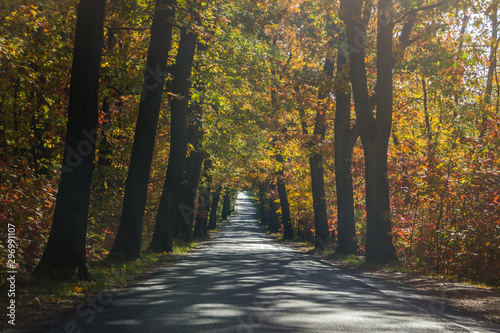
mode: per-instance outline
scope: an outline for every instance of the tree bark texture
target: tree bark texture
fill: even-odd
[[[99,75],[103,41],[103,26],[106,0],[81,0],[78,8],[73,61],[72,65],[66,139],[53,222],[48,242],[41,259],[34,273],[39,276],[53,276],[57,274],[65,277],[74,275],[76,269],[80,278],[89,279],[86,263],[86,233],[91,181],[94,165],[98,112],[98,101]]]
[[[272,233],[277,233],[279,230],[279,222],[275,200],[275,196],[276,186],[274,183],[271,183],[270,188],[269,206],[269,231]]]
[[[166,66],[171,45],[172,30],[173,26],[171,20],[174,16],[176,0],[157,0],[155,14],[151,28],[151,38],[148,50],[147,63],[135,132],[130,163],[125,188],[125,193],[119,227],[114,244],[110,252],[110,256],[122,256],[129,259],[135,259],[140,257],[142,244],[142,227],[147,195],[148,186],[158,120],[166,74]]]
[[[179,195],[179,203],[174,228],[174,233],[175,237],[179,237],[187,241],[191,241],[193,237],[193,233],[195,205],[196,197],[205,155],[201,150],[203,138],[202,123],[202,107],[192,100],[191,110],[189,117],[189,122],[187,132],[188,143],[194,148],[189,154],[187,158],[181,188]]]
[[[320,152],[315,151],[309,159],[311,178],[311,184],[313,200],[315,227],[315,249],[327,249],[331,242],[331,236],[329,230],[327,209],[326,206],[326,198],[324,184],[323,157]],[[334,65],[331,54],[327,54],[323,70],[325,77],[324,85],[320,87],[318,94],[318,104],[315,121],[315,125],[313,133],[315,144],[323,143],[326,133],[326,114],[327,104],[325,100],[330,98],[330,88],[333,77]]]
[[[354,209],[354,197],[352,173],[352,157],[353,149],[359,135],[357,131],[357,126],[351,128],[350,109],[351,111],[351,94],[345,65],[346,61],[345,55],[339,50],[338,58],[337,79],[335,91],[336,101],[336,111],[334,128],[335,166],[337,205],[337,244],[336,253],[341,254],[355,254],[357,250],[356,231]]]
[[[212,196],[212,200],[211,204],[209,220],[208,225],[208,230],[212,230],[216,228],[217,226],[217,214],[218,204],[220,200],[220,196],[221,188],[219,185],[215,191]]]
[[[223,221],[228,219],[228,218],[230,214],[230,192],[226,192],[223,197],[223,205],[221,214],[221,218]]]
[[[346,9],[345,18],[348,38],[351,78],[357,122],[365,157],[366,206],[367,223],[366,262],[375,263],[385,263],[396,258],[395,249],[392,242],[387,161],[387,149],[392,123],[392,70],[393,66],[392,41],[392,0],[380,0],[378,5],[377,62],[376,118],[374,117],[371,106],[367,83],[365,56],[365,51],[363,42],[364,28],[360,23],[362,1],[356,0],[350,1],[342,0],[341,4]],[[360,37],[359,31],[363,32]]]
[[[276,183],[278,191],[279,198],[282,211],[283,236],[285,240],[293,239],[294,235],[291,220],[290,208],[287,194],[286,187],[284,180],[284,173],[283,169],[284,161],[282,154],[277,154],[276,159],[281,167],[277,173]]]
[[[205,237],[208,233],[208,224],[211,202],[210,186],[211,178],[209,174],[212,164],[211,160],[207,159],[204,163],[203,168],[203,179],[205,179],[204,184],[201,191],[198,196],[196,207],[196,214],[194,229],[194,236],[200,238]]]
[[[170,89],[174,97],[170,99],[171,119],[171,141],[167,171],[156,219],[153,236],[150,246],[150,249],[155,252],[171,252],[173,248],[173,237],[174,221],[178,207],[178,197],[185,165],[186,161],[187,147],[187,128],[189,93],[191,82],[190,81],[194,55],[196,47],[197,35],[195,32],[188,32],[186,28],[182,28],[178,51],[176,58],[176,62],[173,70],[174,78]]]

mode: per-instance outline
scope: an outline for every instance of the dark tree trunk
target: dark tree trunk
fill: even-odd
[[[323,162],[323,157],[321,152],[316,150],[313,155],[309,158],[311,177],[311,184],[313,200],[315,227],[315,249],[319,250],[328,248],[331,241],[331,236],[329,231],[327,210],[326,205],[326,198],[324,185]],[[330,98],[330,89],[333,77],[334,63],[330,54],[327,54],[323,70],[325,77],[325,81],[320,88],[318,95],[318,104],[313,135],[314,135],[314,142],[319,146],[324,140],[326,132],[326,116],[327,104],[325,100]]]
[[[235,207],[235,203],[236,199],[234,196],[234,193],[231,193],[229,199],[229,215],[231,215],[234,211]]]
[[[44,121],[43,110],[43,106],[46,106],[47,104],[41,89],[34,88],[32,91],[32,97],[35,101],[35,107],[32,114],[31,125],[33,133],[33,144],[30,150],[33,160],[33,169],[37,175],[47,175],[48,169],[44,160],[50,160],[50,150],[45,145],[48,128],[48,123]],[[47,81],[44,75],[40,75],[37,81],[39,86],[43,86]],[[39,71],[39,65],[34,65],[34,71]]]
[[[67,130],[65,148],[53,222],[48,243],[34,274],[38,276],[52,276],[57,273],[63,276],[72,276],[77,268],[79,278],[89,279],[88,270],[86,266],[86,251],[85,247],[88,211],[92,173],[94,168],[95,147],[97,130],[99,74],[103,40],[103,25],[106,0],[81,0],[78,9],[69,101]]]
[[[279,230],[279,223],[276,204],[275,201],[275,195],[276,185],[272,182],[270,186],[269,208],[269,231],[272,233],[277,233]]]
[[[196,200],[200,178],[204,160],[205,159],[204,176],[210,184],[208,172],[211,167],[211,160],[205,160],[206,154],[202,151],[203,135],[202,124],[203,112],[203,108],[197,101],[191,100],[190,108],[188,116],[188,120],[187,137],[188,143],[193,149],[187,157],[181,189],[179,196],[180,199],[174,226],[174,237],[182,238],[187,241],[191,242],[193,238],[193,229],[195,218]],[[197,48],[198,52],[205,52],[208,48],[208,43],[198,42]],[[203,92],[205,88],[203,84],[197,84],[196,89],[199,92]],[[198,72],[200,68],[201,63],[195,63]],[[206,227],[202,233],[207,233]]]
[[[344,67],[346,60],[343,53],[339,51],[338,58],[337,83],[335,91],[336,101],[336,112],[334,129],[335,141],[335,163],[336,185],[337,199],[338,231],[338,241],[336,253],[341,254],[355,254],[357,249],[354,208],[354,202],[352,172],[352,157],[353,149],[359,135],[356,126],[351,129],[350,111],[351,95],[349,87],[347,74]]]
[[[173,248],[173,239],[174,221],[178,207],[178,198],[184,169],[186,161],[187,145],[187,123],[190,83],[194,55],[196,48],[197,34],[193,32],[188,32],[186,28],[182,28],[178,51],[175,65],[173,69],[174,78],[170,88],[174,96],[170,101],[171,117],[171,140],[169,158],[165,181],[160,201],[152,240],[150,245],[150,249],[155,252],[171,252]]]
[[[176,0],[157,0],[155,15],[151,29],[151,38],[148,52],[147,65],[136,126],[131,158],[125,188],[125,193],[119,227],[115,241],[110,252],[110,256],[123,256],[129,259],[140,258],[142,242],[142,225],[147,196],[147,192],[155,140],[157,124],[161,105],[168,56],[171,46],[171,36],[173,26],[171,20],[174,15]]]
[[[206,181],[202,192],[198,197],[198,201],[196,207],[196,214],[194,236],[200,238],[205,237],[208,233],[208,224],[209,212],[211,204],[210,185],[210,179],[209,172],[212,165],[211,160],[207,159],[204,164],[203,169],[203,177]]]
[[[279,163],[280,167],[276,174],[276,185],[278,190],[278,194],[282,211],[283,235],[284,239],[293,239],[293,228],[292,228],[290,211],[284,176],[284,160],[282,155],[278,152],[275,156],[276,161]],[[271,102],[272,110],[279,110],[280,107],[278,103],[277,87],[273,87],[276,89],[271,89]],[[279,74],[273,68],[271,71],[273,77],[279,78]],[[275,47],[280,36],[276,35],[273,40],[273,47]],[[272,145],[274,149],[276,145],[277,137],[272,137]],[[276,210],[270,207],[271,214],[276,213]],[[291,53],[287,61],[287,65],[291,59]],[[281,130],[286,133],[286,126]],[[286,64],[283,68],[283,72],[286,71]],[[271,127],[275,130],[274,126],[273,121]],[[272,228],[274,231],[274,223]],[[273,220],[274,216],[270,219]],[[278,227],[279,229],[279,222]]]
[[[329,248],[328,247],[331,243],[331,236],[329,232],[328,219],[326,204],[324,184],[323,163],[323,156],[319,153],[315,153],[309,160],[311,175],[311,183],[313,199],[315,230],[315,249],[320,250]]]
[[[392,120],[392,69],[393,65],[392,42],[392,37],[393,24],[391,14],[392,0],[379,0],[379,11],[377,47],[377,110],[375,119],[371,107],[367,83],[364,45],[357,39],[360,31],[365,32],[360,24],[361,0],[350,1],[342,0],[342,6],[346,8],[345,18],[348,35],[348,46],[350,44],[351,78],[357,122],[364,151],[365,163],[366,199],[367,224],[366,261],[372,263],[385,263],[396,258],[395,249],[392,242],[387,161],[387,148],[391,130]]]
[[[98,168],[111,166],[112,162],[110,157],[112,153],[112,148],[109,142],[108,138],[108,134],[106,129],[111,121],[111,101],[109,97],[104,97],[102,105],[103,121],[100,130],[99,154],[98,157]],[[108,29],[107,48],[107,52],[112,52],[116,46],[114,33],[114,29],[110,28]],[[104,188],[104,183],[105,179],[103,175],[99,175],[101,179],[99,183],[100,189]],[[108,78],[104,77],[105,81]]]
[[[228,217],[230,214],[230,192],[226,192],[224,196],[223,197],[223,205],[221,214],[221,218],[223,221],[228,219]]]
[[[294,238],[293,227],[292,229],[290,210],[286,188],[284,180],[284,172],[283,170],[284,160],[281,154],[276,155],[276,159],[282,167],[277,173],[277,179],[276,181],[278,192],[282,213],[283,233],[283,239],[289,240]]]
[[[112,148],[109,142],[108,137],[108,133],[106,132],[106,128],[109,124],[111,120],[110,114],[111,110],[111,103],[109,99],[105,98],[102,105],[102,111],[104,115],[103,122],[101,128],[101,133],[99,145],[98,163],[98,167],[104,167],[111,166],[112,162],[110,158],[112,152]],[[104,178],[101,180],[104,181]]]
[[[201,150],[201,146],[203,138],[202,125],[202,107],[192,100],[192,109],[190,113],[190,117],[187,131],[188,142],[194,149],[187,158],[179,198],[180,198],[174,228],[174,233],[175,237],[183,238],[187,241],[192,241],[194,220],[195,202],[197,194],[197,190],[204,161],[205,155]]]
[[[197,210],[194,227],[194,232],[193,234],[194,238],[200,239],[204,237],[208,234],[208,221],[209,209],[205,208],[203,209]]]
[[[220,198],[221,187],[219,186],[213,195],[211,204],[210,215],[208,225],[208,230],[212,230],[216,228],[217,226],[217,213],[218,205]]]

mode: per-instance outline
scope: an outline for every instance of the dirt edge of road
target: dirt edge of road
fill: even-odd
[[[500,290],[491,288],[477,286],[470,284],[460,282],[456,279],[449,279],[442,277],[433,277],[414,273],[410,273],[398,271],[390,271],[385,269],[360,267],[352,264],[340,259],[330,258],[326,255],[315,253],[310,251],[312,246],[297,242],[283,241],[278,240],[278,236],[270,234],[271,238],[299,252],[310,255],[318,259],[327,261],[334,265],[361,275],[376,277],[399,282],[425,294],[436,297],[446,305],[459,310],[491,321],[500,324]]]

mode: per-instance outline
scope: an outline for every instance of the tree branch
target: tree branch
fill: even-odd
[[[449,2],[449,0],[445,0],[434,4],[421,7],[412,9],[402,14],[399,18],[395,18],[393,22],[395,24],[399,23],[405,19],[407,15],[413,15],[419,12],[434,9]]]
[[[148,30],[148,28],[143,28],[125,27],[111,27],[105,26],[103,27],[109,30],[119,30],[136,31],[141,31]]]

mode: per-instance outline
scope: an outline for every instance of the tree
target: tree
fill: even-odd
[[[193,235],[193,230],[195,214],[197,207],[196,202],[202,169],[204,170],[204,176],[208,181],[208,174],[211,167],[211,161],[206,159],[207,155],[203,149],[203,106],[200,100],[205,88],[200,78],[193,78],[197,81],[195,85],[197,97],[190,100],[188,120],[187,135],[188,146],[190,149],[186,162],[181,188],[179,195],[179,203],[174,228],[174,237],[182,237],[188,241],[192,241]],[[203,42],[199,41],[197,47],[198,54],[202,55],[208,50],[208,39]],[[201,73],[200,69],[204,67],[201,60],[197,59],[195,65],[195,73]],[[204,229],[194,229],[195,233],[199,231],[198,236],[204,236],[208,230]],[[204,205],[207,202],[203,201]]]
[[[291,220],[290,208],[284,175],[284,159],[279,147],[276,148],[277,134],[274,134],[271,140],[273,148],[277,152],[273,155],[277,163],[276,182],[281,209],[281,215],[283,227],[283,235],[284,239],[293,239],[294,235]],[[274,85],[271,89],[271,108],[274,113],[279,114],[279,106],[277,96],[278,87]],[[276,84],[280,78],[275,68],[274,67],[270,70]],[[282,70],[279,74],[285,73],[288,64],[292,56],[290,53],[287,62],[282,66]],[[279,38],[277,34],[273,39],[273,48],[277,50],[277,45]],[[274,124],[279,122],[278,121],[275,116],[272,121],[271,130],[277,131]],[[283,126],[280,132],[286,133],[287,129]],[[276,60],[276,67],[279,67],[279,61]]]
[[[484,136],[487,130],[488,110],[490,107],[491,99],[493,88],[493,79],[497,69],[497,60],[498,42],[499,44],[498,35],[498,4],[495,0],[488,8],[488,15],[491,11],[491,26],[492,24],[491,40],[489,62],[485,95],[484,100],[485,105],[482,117],[481,130],[480,137]]]
[[[313,202],[315,225],[315,249],[326,249],[331,242],[331,236],[329,230],[324,180],[323,163],[323,155],[318,151],[314,151],[313,155],[309,159],[311,178],[311,186],[313,198]],[[313,134],[317,146],[324,141],[326,132],[326,114],[328,107],[328,101],[330,98],[330,87],[332,82],[334,69],[335,66],[330,49],[328,52],[325,61],[323,72],[325,78],[324,82],[320,86],[318,94],[318,103]]]
[[[353,254],[357,252],[356,231],[354,209],[354,197],[352,174],[352,159],[353,149],[359,135],[356,124],[351,128],[351,93],[348,78],[348,68],[346,65],[346,60],[343,50],[339,49],[338,55],[336,85],[335,89],[336,109],[334,129],[335,139],[335,171],[337,203],[337,236],[338,234],[336,253],[341,254]]]
[[[270,185],[270,193],[268,205],[269,213],[269,231],[272,233],[277,233],[279,230],[279,223],[276,204],[275,202],[276,194],[276,186],[274,182],[273,181]]]
[[[212,195],[212,200],[211,204],[210,213],[208,224],[208,230],[212,230],[216,228],[217,224],[217,211],[218,205],[220,198],[221,187],[219,185],[215,190],[215,191]]]
[[[177,215],[174,222],[174,236],[183,238],[188,241],[192,241],[196,197],[205,155],[202,149],[203,134],[202,127],[202,107],[195,101],[191,101],[189,120],[187,131],[187,137],[188,145],[192,147],[186,160],[185,168],[179,196]]]
[[[223,221],[228,219],[228,218],[230,214],[230,192],[227,188],[223,191],[225,192],[223,196],[223,204],[221,214],[221,218]]]
[[[141,99],[135,131],[134,142],[125,189],[125,193],[119,227],[114,244],[110,252],[110,256],[124,256],[129,259],[140,258],[142,240],[142,224],[146,202],[148,184],[155,140],[157,124],[162,100],[163,90],[166,73],[166,64],[171,46],[173,25],[172,20],[174,16],[176,0],[157,0],[155,14],[151,28],[151,37]]]
[[[85,245],[91,180],[94,164],[97,127],[98,107],[99,72],[103,41],[103,30],[105,7],[106,0],[81,0],[78,9],[69,101],[66,140],[55,210],[49,239],[41,260],[34,272],[35,276],[54,275],[56,272],[65,276],[72,276],[77,268],[79,278],[89,279],[89,275],[86,263],[86,252]]]
[[[290,207],[285,183],[284,178],[284,172],[283,168],[284,160],[282,154],[276,154],[276,159],[279,164],[279,170],[277,171],[276,184],[280,203],[282,212],[281,217],[282,215],[283,233],[283,238],[288,240],[293,239],[294,235],[292,226],[291,222]]]
[[[211,181],[211,177],[209,173],[212,166],[212,162],[210,159],[206,159],[203,166],[203,177],[204,181],[202,183],[201,191],[198,192],[198,198],[196,206],[196,215],[194,229],[194,233],[193,231],[195,237],[204,238],[207,234],[209,229],[208,225],[209,217],[209,212],[211,204],[210,185]]]
[[[349,47],[350,73],[357,122],[364,153],[365,164],[366,201],[367,223],[366,262],[375,263],[385,263],[396,258],[395,250],[392,239],[387,160],[387,147],[391,131],[392,119],[393,88],[392,83],[393,54],[392,47],[393,30],[392,13],[392,0],[378,0],[377,59],[376,118],[373,113],[368,90],[365,57],[365,46],[362,39],[366,33],[361,18],[362,1],[357,0],[351,1],[342,0],[341,5],[345,10],[344,19],[347,31],[347,38]]]
[[[196,48],[198,35],[195,31],[190,31],[186,28],[182,28],[178,51],[175,64],[173,70],[174,77],[169,90],[172,96],[170,100],[171,120],[171,128],[170,133],[171,141],[167,171],[159,206],[152,240],[150,245],[150,249],[155,252],[170,252],[173,248],[173,239],[174,221],[178,207],[178,195],[181,183],[186,160],[187,148],[187,129],[188,107],[191,83],[190,81],[194,55]]]

